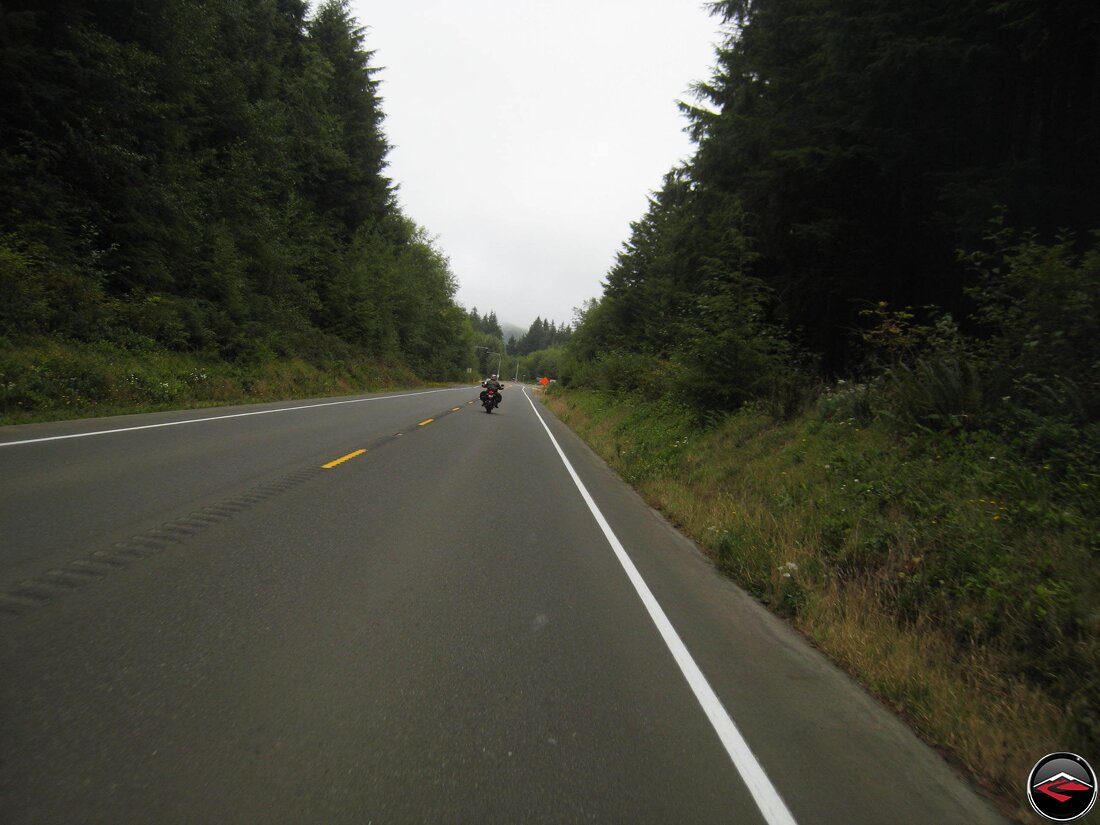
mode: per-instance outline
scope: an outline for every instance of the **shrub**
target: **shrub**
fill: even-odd
[[[103,293],[98,281],[87,273],[69,270],[51,260],[44,249],[22,243],[12,236],[0,236],[0,334],[20,338],[46,333],[87,340],[93,340],[100,336],[107,318],[103,306]]]
[[[977,317],[985,337],[975,345],[992,382],[1011,389],[1007,394],[1015,406],[1047,415],[1063,416],[1070,410],[1082,421],[1100,419],[1100,232],[1094,236],[1092,246],[1080,254],[1073,238],[1067,235],[1048,245],[1040,243],[1034,233],[1018,234],[1003,228],[999,221],[988,239],[993,249],[964,256],[976,273],[977,283],[969,292],[977,304]]]
[[[576,363],[571,372],[569,383],[612,392],[638,393],[649,400],[654,400],[669,392],[674,386],[674,367],[670,363],[642,353],[621,351],[612,351],[586,362]]]
[[[885,414],[905,430],[919,428],[933,430],[975,429],[982,424],[985,407],[980,370],[966,356],[946,354],[933,354],[917,358],[914,364],[898,363],[887,371],[882,391],[886,402]]]
[[[817,417],[822,421],[845,421],[862,427],[867,425],[875,418],[877,397],[869,384],[849,382],[842,379],[832,386],[822,389],[816,400],[815,409]]]

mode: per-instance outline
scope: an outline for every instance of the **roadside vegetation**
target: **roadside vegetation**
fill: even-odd
[[[111,0],[49,7],[27,2],[7,3],[0,12],[3,106],[0,110],[0,414],[4,421],[365,389],[419,380],[463,380],[476,363],[474,333],[455,297],[456,283],[447,260],[426,231],[402,213],[389,177],[379,82],[364,33],[343,0],[271,2],[240,0],[205,5],[183,0],[155,3]]]
[[[1053,750],[1100,754],[1100,235],[1100,134],[1098,29],[1100,6],[1032,1],[931,6],[922,0],[844,3],[828,0],[763,3],[720,0],[711,7],[726,27],[713,78],[696,85],[697,103],[683,106],[698,150],[668,175],[630,231],[597,299],[582,307],[557,362],[559,384],[547,402],[743,586],[785,616],[999,797],[1015,817],[1032,822],[1020,785],[1035,761]]]
[[[171,351],[134,351],[106,342],[75,345],[48,339],[24,342],[17,348],[0,346],[0,425],[197,407],[355,394],[424,383],[403,364],[385,364],[367,360],[331,359],[315,363],[300,358],[274,359],[261,362],[236,362]]]
[[[1100,507],[1097,503],[1095,455],[1079,453],[1073,440],[1035,454],[1034,432],[1018,440],[983,431],[904,432],[896,427],[885,388],[842,384],[824,393],[801,414],[781,421],[756,404],[703,424],[691,409],[668,400],[582,389],[552,389],[546,402],[649,501],[703,548],[721,570],[792,623],[882,700],[901,713],[923,737],[980,780],[1022,821],[1031,821],[1021,794],[1021,782],[1039,756],[1062,749],[1095,754],[1100,744],[1100,564]]]

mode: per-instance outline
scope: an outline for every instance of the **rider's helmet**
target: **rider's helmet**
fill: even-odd
[[[498,378],[497,374],[492,374],[490,379],[497,380]]]

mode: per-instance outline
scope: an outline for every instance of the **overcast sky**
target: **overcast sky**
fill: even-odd
[[[690,99],[690,84],[710,78],[720,26],[698,0],[351,0],[351,10],[367,31],[366,44],[380,73],[386,135],[392,145],[389,174],[400,186],[399,198],[406,213],[436,237],[457,278],[459,303],[526,328],[537,315],[561,322],[572,320],[573,309],[601,292],[601,282],[629,233],[629,223],[645,214],[647,194],[659,187],[664,173],[693,152],[676,101]]]

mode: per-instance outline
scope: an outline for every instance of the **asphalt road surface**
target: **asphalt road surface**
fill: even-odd
[[[746,825],[999,823],[1003,821],[941,759],[781,622],[728,582],[545,409],[514,386],[492,416],[476,405],[477,389],[466,388],[0,428],[0,823],[739,823]]]

